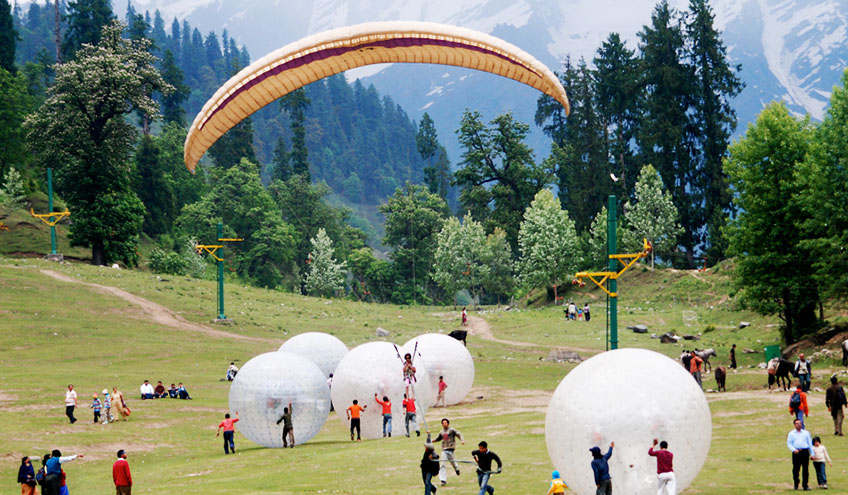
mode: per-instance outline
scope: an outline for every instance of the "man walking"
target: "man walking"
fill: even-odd
[[[456,438],[459,438],[460,442],[464,445],[464,440],[460,432],[450,426],[450,421],[446,418],[442,418],[441,423],[443,429],[436,437],[433,442],[441,441],[442,453],[445,461],[449,462],[455,470],[457,477],[461,474],[454,456]],[[447,484],[447,470],[446,463],[442,462],[440,467],[439,476],[442,487]],[[430,433],[428,429],[427,433],[429,441]]]
[[[667,441],[658,442],[658,439],[654,439],[652,447],[649,450],[649,455],[657,458],[658,488],[658,495],[676,495],[676,481],[673,469],[673,454],[667,450],[668,446]],[[660,450],[653,450],[659,442]]]
[[[354,441],[354,429],[356,432],[356,441],[361,441],[360,434],[361,423],[360,422],[360,415],[368,406],[361,406],[358,404],[358,400],[354,399],[351,406],[346,409],[347,418],[350,422],[350,433],[351,441]]]
[[[834,425],[834,435],[843,436],[842,427],[844,416],[843,409],[848,403],[843,387],[838,382],[836,375],[831,377],[831,385],[826,392],[826,405],[833,419]]]
[[[804,429],[801,421],[795,418],[794,423],[794,429],[790,431],[787,437],[787,447],[792,453],[792,469],[794,488],[797,491],[799,487],[799,471],[802,471],[802,482],[803,490],[808,491],[810,490],[808,483],[809,479],[809,462],[813,449],[811,437],[809,433]]]
[[[500,473],[502,469],[502,463],[499,457],[493,452],[488,449],[487,441],[481,441],[478,445],[478,449],[471,452],[471,454],[477,464],[477,469],[478,485],[480,488],[479,495],[493,495],[495,490],[493,486],[489,485],[489,480],[492,473],[492,460],[496,462],[498,467],[496,473]]]
[[[113,474],[113,480],[116,487],[116,495],[131,495],[132,480],[130,470],[127,459],[127,453],[122,449],[117,451],[117,459],[112,468]]]
[[[800,385],[804,392],[808,392],[809,391],[811,376],[811,362],[805,359],[805,355],[801,353],[798,360],[795,365],[795,375],[799,378]]]
[[[66,416],[68,417],[71,424],[75,423],[77,420],[74,416],[74,410],[77,404],[77,393],[74,389],[73,385],[69,383],[66,393],[65,403],[66,409]]]
[[[796,419],[801,422],[802,427],[804,427],[804,417],[809,415],[809,409],[806,394],[802,391],[802,386],[798,384],[795,392],[790,397],[789,408],[790,414],[794,415]]]
[[[732,344],[732,347],[730,351],[730,362],[731,360],[730,368],[735,369],[737,368],[736,353],[736,344]]]

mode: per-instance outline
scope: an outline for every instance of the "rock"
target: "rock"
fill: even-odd
[[[652,333],[651,336],[652,340],[653,339],[659,338],[657,334],[656,333]]]
[[[767,363],[763,362],[758,364],[757,367],[761,369],[766,369],[767,367]]]
[[[751,324],[750,322],[742,321],[739,324],[739,328],[742,329],[750,326]]]
[[[387,337],[391,334],[388,331],[380,327],[378,327],[375,332],[375,335],[379,337]]]
[[[700,336],[696,335],[685,335],[681,337],[685,340],[695,341],[700,340]]]
[[[758,352],[754,350],[747,348],[743,348],[742,352],[744,353],[742,354],[753,354]]]
[[[570,362],[577,363],[582,362],[583,359],[576,352],[565,350],[552,350],[548,355],[546,359],[548,361],[560,363],[563,362]]]
[[[648,327],[644,325],[636,325],[632,327],[633,332],[641,334],[643,334],[647,333],[648,329]]]
[[[111,267],[112,269],[116,269],[120,270],[120,266],[116,263],[112,264]]]
[[[681,338],[671,333],[666,333],[660,336],[660,342],[663,343],[677,343],[677,341]]]

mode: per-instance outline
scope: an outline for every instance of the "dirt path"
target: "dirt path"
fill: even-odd
[[[527,348],[531,347],[579,352],[586,353],[586,352],[594,354],[598,350],[579,347],[569,346],[549,346],[527,342],[501,339],[494,336],[490,324],[484,319],[480,317],[468,315],[468,327],[469,334],[479,337],[485,340],[512,346]]]
[[[168,308],[118,288],[88,282],[84,282],[70,276],[51,270],[40,270],[40,273],[61,281],[85,286],[93,289],[98,292],[120,298],[140,308],[149,318],[153,323],[178,329],[202,334],[212,337],[230,339],[248,342],[271,342],[278,344],[277,340],[264,338],[252,337],[216,329],[203,325],[187,321]]]

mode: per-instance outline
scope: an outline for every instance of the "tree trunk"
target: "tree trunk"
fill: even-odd
[[[555,284],[553,285],[554,295],[554,304],[555,306],[558,305],[558,299],[557,288],[557,284]]]
[[[102,266],[106,264],[105,253],[105,248],[102,240],[96,240],[92,245],[92,259],[91,264],[93,265]]]

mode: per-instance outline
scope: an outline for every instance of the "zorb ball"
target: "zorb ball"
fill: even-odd
[[[420,363],[427,369],[431,383],[437,395],[439,376],[443,376],[445,382],[448,386],[445,390],[445,401],[447,405],[457,404],[465,398],[473,386],[475,371],[473,359],[466,347],[457,340],[445,334],[430,333],[417,336],[406,343],[403,347],[412,354],[417,342],[417,354],[413,360],[416,365]]]
[[[283,414],[283,409],[292,403],[292,421],[296,446],[306,442],[319,432],[328,417],[330,406],[330,392],[324,375],[317,365],[304,356],[285,352],[268,352],[254,357],[242,366],[232,383],[229,395],[229,411],[239,413],[240,419],[235,425],[244,436],[256,443],[266,447],[282,447],[283,422],[276,424]]]
[[[647,454],[654,438],[668,442],[668,450],[674,453],[673,465],[679,493],[691,484],[705,462],[711,441],[711,415],[704,393],[689,373],[675,361],[655,352],[641,349],[620,349],[599,354],[580,364],[563,379],[552,396],[546,416],[545,436],[550,458],[566,483],[578,494],[593,495],[596,489],[590,464],[592,459],[589,449],[597,445],[605,455],[611,441],[616,443],[609,463],[612,482],[616,492],[631,495],[644,495],[657,493],[657,459]]]
[[[334,370],[343,357],[347,354],[348,350],[344,343],[335,336],[321,332],[307,332],[295,336],[287,340],[278,350],[282,352],[288,352],[301,355],[306,357],[313,361],[321,370],[327,379]]]
[[[350,350],[335,369],[331,394],[334,408],[340,419],[346,422],[346,410],[356,398],[360,406],[368,406],[361,416],[361,437],[368,439],[382,437],[382,407],[373,399],[376,392],[380,399],[387,395],[392,404],[392,412],[393,436],[405,434],[403,406],[402,401],[406,388],[403,378],[403,363],[398,357],[398,351],[403,355],[404,351],[387,342],[370,342],[358,346]],[[416,364],[418,381],[414,388],[418,415],[422,418],[428,404],[418,398],[418,391],[424,391],[424,395],[432,389],[426,369]]]

